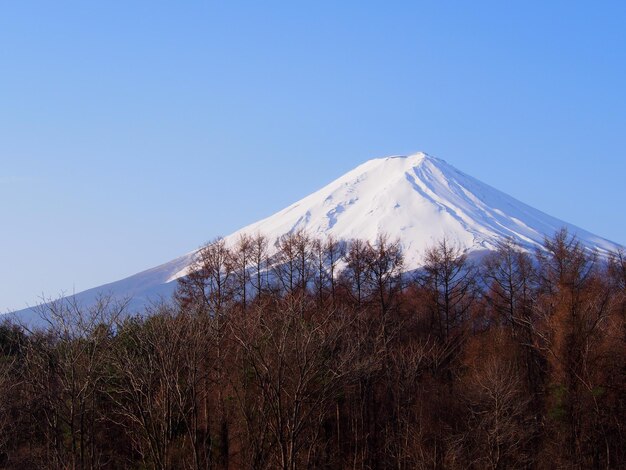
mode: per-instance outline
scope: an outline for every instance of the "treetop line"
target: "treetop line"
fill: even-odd
[[[6,468],[153,468],[157,469],[262,468],[441,468],[622,468],[626,463],[626,256],[616,251],[603,263],[566,231],[559,231],[533,254],[507,242],[479,260],[472,261],[457,247],[443,240],[426,251],[422,270],[404,274],[401,244],[380,235],[375,243],[311,238],[302,231],[280,238],[271,256],[265,237],[242,237],[233,248],[220,239],[201,248],[187,276],[181,278],[173,301],[157,303],[134,315],[126,311],[128,304],[105,297],[86,309],[69,297],[39,306],[47,328],[32,332],[7,321],[0,328],[0,465]]]

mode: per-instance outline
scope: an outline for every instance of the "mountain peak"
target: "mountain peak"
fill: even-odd
[[[383,189],[395,180],[401,180],[405,178],[406,173],[411,171],[425,164],[437,166],[446,162],[423,152],[418,152],[410,155],[395,155],[371,159],[367,161],[348,172],[320,190],[323,191],[335,186],[348,184],[353,185],[359,185],[365,180],[375,180],[380,188]]]
[[[374,158],[369,160],[355,168],[356,169],[363,167],[373,167],[378,165],[387,163],[396,164],[411,165],[416,166],[427,160],[440,160],[435,157],[431,156],[424,152],[417,152],[406,155],[390,155],[390,156]]]

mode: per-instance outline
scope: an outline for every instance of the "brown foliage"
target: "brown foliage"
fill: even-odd
[[[399,243],[381,235],[376,242],[317,240],[301,231],[284,236],[272,248],[262,236],[240,238],[232,247],[219,239],[200,249],[190,274],[181,280],[173,305],[156,305],[136,317],[105,298],[94,308],[84,309],[68,298],[40,307],[49,328],[34,333],[14,325],[0,325],[0,468],[96,469],[103,468],[203,469],[208,468],[484,469],[621,468],[626,467],[626,266],[623,253],[616,253],[606,264],[562,230],[533,255],[507,242],[476,266],[445,239],[425,252],[425,267],[409,283]]]

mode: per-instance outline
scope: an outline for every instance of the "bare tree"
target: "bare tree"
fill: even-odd
[[[444,239],[437,244],[427,250],[425,255],[423,271],[418,278],[418,283],[426,290],[428,297],[427,307],[430,313],[432,324],[440,339],[447,342],[459,333],[458,328],[463,325],[468,316],[469,311],[475,300],[476,294],[476,269],[468,262],[467,256],[457,247]]]
[[[312,249],[312,240],[304,231],[300,230],[299,231],[287,233],[279,238],[277,242],[277,252],[274,258],[273,269],[275,276],[279,282],[283,291],[289,294],[293,294],[297,291],[302,293],[306,292],[308,285],[312,278],[315,271]]]
[[[549,403],[559,421],[565,423],[555,435],[555,445],[567,447],[569,457],[563,461],[571,464],[575,462],[597,467],[602,461],[610,462],[608,435],[603,429],[604,423],[601,417],[601,408],[596,390],[602,385],[602,378],[596,373],[602,368],[603,358],[602,350],[610,320],[613,291],[610,285],[602,281],[597,263],[597,253],[587,251],[577,239],[565,230],[561,230],[552,238],[546,239],[544,250],[537,254],[541,273],[540,294],[535,309],[539,319],[534,330],[538,345],[545,353],[550,366],[553,385],[550,390]],[[593,451],[599,448],[605,451],[600,453]]]
[[[367,244],[367,255],[366,259],[368,276],[367,278],[372,298],[376,298],[378,302],[382,316],[385,316],[393,304],[403,287],[402,282],[402,275],[404,266],[404,262],[402,250],[399,239],[390,242],[387,235],[382,234],[378,236],[374,245]]]
[[[252,238],[246,234],[242,234],[237,241],[233,254],[235,267],[235,275],[237,279],[239,297],[244,311],[246,310],[248,297],[247,289],[250,282],[250,264],[253,257],[254,242]]]
[[[260,234],[258,234],[252,238],[251,258],[253,274],[251,281],[256,293],[256,298],[260,299],[263,292],[268,287],[267,276],[269,272],[268,251],[268,243],[266,237]],[[264,282],[263,278],[264,274],[266,278]]]
[[[487,299],[504,323],[512,327],[514,331],[527,330],[530,325],[534,291],[536,287],[536,273],[530,255],[510,239],[499,244],[497,250],[487,255],[484,261],[482,273],[484,282],[488,289]]]
[[[529,400],[524,394],[520,378],[513,363],[494,356],[473,366],[470,370],[467,385],[466,399],[469,411],[468,432],[463,438],[471,443],[469,447],[470,454],[465,460],[468,467],[496,470],[506,468],[523,468],[529,463],[528,446],[533,434],[528,408]]]
[[[166,312],[164,308],[160,308],[158,313],[145,322],[138,320],[129,320],[123,325],[120,335],[120,347],[112,349],[110,361],[113,367],[114,374],[111,378],[108,393],[110,399],[115,405],[114,414],[111,418],[124,428],[128,437],[146,465],[163,470],[172,468],[171,454],[177,428],[183,426],[184,418],[176,407],[177,399],[174,383],[180,379],[181,362],[180,349],[187,345],[180,342],[184,339],[172,334],[170,318],[171,312]]]
[[[15,405],[20,406],[19,400],[15,400],[15,396],[20,394],[23,389],[22,355],[27,343],[27,339],[22,329],[5,321],[0,323],[0,467],[7,466],[17,437],[21,430],[19,426],[23,425],[24,417],[15,415],[14,410]]]
[[[332,302],[334,307],[336,305],[337,273],[339,264],[345,256],[346,246],[345,242],[336,240],[331,234],[323,243],[323,248],[325,263],[324,263],[327,267],[327,274],[330,286]]]
[[[349,242],[345,258],[346,266],[342,273],[343,284],[347,286],[347,290],[359,309],[366,297],[366,285],[369,274],[368,269],[368,246],[366,242],[360,239],[356,239]]]
[[[179,284],[176,294],[179,303],[187,308],[194,308],[209,315],[220,316],[228,303],[232,302],[235,276],[235,262],[233,254],[222,238],[218,238],[199,249],[187,275],[179,279]]]
[[[311,249],[313,261],[315,268],[314,280],[313,284],[317,295],[317,300],[318,306],[322,306],[324,303],[326,293],[328,286],[329,275],[327,271],[323,240],[317,239],[312,240]]]
[[[47,324],[46,332],[35,332],[25,351],[25,384],[31,395],[38,397],[39,402],[34,411],[44,416],[48,452],[46,457],[49,465],[55,468],[98,468],[103,462],[102,450],[98,448],[95,436],[96,422],[102,418],[102,410],[99,404],[99,399],[105,385],[106,372],[103,357],[111,341],[112,329],[126,308],[127,302],[116,303],[109,297],[100,297],[93,306],[84,309],[73,296],[42,303],[37,309],[42,321]],[[69,440],[62,439],[65,432],[69,436]]]
[[[536,326],[535,307],[538,275],[531,255],[509,240],[499,244],[497,251],[487,255],[483,263],[483,280],[486,287],[484,297],[490,307],[494,310],[497,321],[509,327],[520,350],[520,360],[525,366],[526,376],[533,398],[534,408],[539,416],[543,392],[544,372],[544,361],[536,343],[535,326]]]
[[[313,322],[302,317],[302,306],[288,300],[274,311],[265,310],[249,317],[245,323],[235,328],[233,333],[241,348],[246,366],[250,371],[249,385],[253,386],[258,400],[256,408],[265,421],[277,451],[274,456],[277,467],[285,469],[310,468],[314,463],[319,442],[320,423],[330,411],[329,407],[353,367],[348,367],[353,361],[353,350],[343,348],[347,320],[336,312],[319,313]]]

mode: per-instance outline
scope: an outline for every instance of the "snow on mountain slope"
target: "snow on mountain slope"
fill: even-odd
[[[269,217],[245,227],[225,238],[228,243],[234,243],[241,234],[264,234],[273,243],[280,235],[302,228],[311,235],[321,237],[332,235],[337,239],[361,238],[373,241],[379,233],[386,233],[393,238],[399,238],[404,249],[406,269],[418,268],[425,249],[444,237],[470,252],[493,249],[499,240],[512,238],[528,249],[539,246],[544,239],[564,227],[577,236],[584,245],[605,254],[618,248],[616,244],[541,212],[457,170],[443,160],[421,153],[408,156],[397,156],[370,160],[344,175],[323,188]],[[194,251],[170,262],[119,281],[78,294],[79,301],[89,304],[99,292],[134,298],[134,305],[139,307],[156,295],[170,296],[179,277],[185,275],[194,256]]]
[[[618,245],[539,211],[457,170],[443,160],[421,153],[408,156],[396,156],[371,160],[363,164],[316,192],[267,218],[243,228],[225,239],[232,243],[243,233],[252,234],[261,233],[273,240],[285,233],[301,229],[314,236],[322,237],[332,234],[335,238],[344,240],[359,238],[373,241],[379,233],[387,233],[393,238],[399,237],[404,249],[406,268],[411,269],[419,267],[425,249],[444,237],[469,251],[494,249],[499,240],[513,238],[522,246],[529,248],[541,245],[546,235],[551,236],[558,230],[565,227],[588,247],[597,249],[602,253],[615,250]],[[171,280],[186,274],[186,269],[172,275]]]

